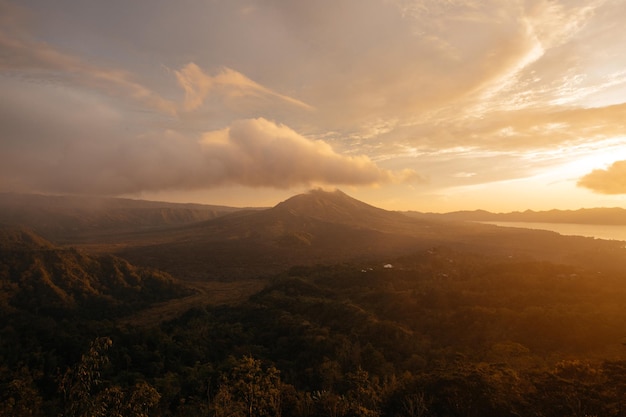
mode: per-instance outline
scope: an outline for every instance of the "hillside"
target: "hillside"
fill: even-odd
[[[63,316],[80,314],[86,317],[113,317],[145,307],[152,303],[190,294],[190,291],[175,282],[169,275],[155,270],[135,267],[123,259],[109,255],[94,257],[77,250],[59,248],[37,235],[24,229],[14,229],[0,228],[0,309],[4,314],[16,311],[25,311],[44,315]]]

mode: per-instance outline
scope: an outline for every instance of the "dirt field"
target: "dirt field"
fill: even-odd
[[[194,307],[198,307],[208,305],[236,304],[244,301],[253,294],[261,290],[268,283],[264,280],[256,279],[233,282],[221,282],[217,281],[199,282],[186,282],[184,284],[198,292],[193,295],[157,304],[130,316],[120,319],[120,323],[135,326],[153,326],[165,321],[173,319]]]

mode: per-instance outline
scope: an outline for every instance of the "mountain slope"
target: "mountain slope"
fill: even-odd
[[[377,230],[389,231],[389,228],[408,221],[407,217],[400,213],[389,211],[375,207],[355,199],[338,190],[331,192],[319,190],[313,190],[308,193],[297,195],[275,206],[272,210],[278,213],[287,212],[327,222],[362,227],[366,227]]]
[[[270,209],[238,212],[178,230],[168,242],[163,234],[153,238],[161,243],[141,245],[122,250],[120,254],[135,263],[146,265],[152,265],[186,279],[231,278],[279,271],[294,265],[332,262],[370,258],[381,258],[398,254],[438,241],[438,229],[440,222],[426,222],[374,207],[354,199],[339,191],[331,192],[317,190],[288,199]]]

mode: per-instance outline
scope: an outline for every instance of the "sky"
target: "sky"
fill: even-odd
[[[97,195],[239,206],[269,206],[313,188],[337,189],[373,205],[387,209],[442,212],[483,209],[496,212],[626,206],[626,0],[176,0],[15,0],[0,0],[0,192]]]

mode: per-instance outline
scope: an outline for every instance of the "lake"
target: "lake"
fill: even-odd
[[[583,224],[555,223],[512,222],[486,221],[480,223],[490,224],[499,226],[546,230],[553,231],[563,235],[572,235],[599,238],[599,239],[616,240],[626,241],[626,225],[605,225]]]

